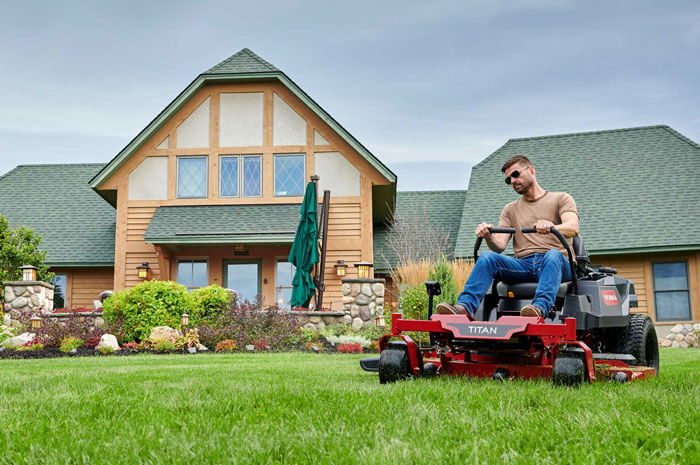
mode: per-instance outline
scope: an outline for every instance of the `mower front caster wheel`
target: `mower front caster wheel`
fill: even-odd
[[[392,341],[387,346],[380,354],[378,369],[380,382],[382,384],[394,382],[409,378],[413,375],[410,364],[407,344],[403,341]]]
[[[584,362],[580,357],[557,357],[554,362],[552,376],[553,384],[556,386],[567,386],[574,387],[578,386],[583,382],[585,377]]]

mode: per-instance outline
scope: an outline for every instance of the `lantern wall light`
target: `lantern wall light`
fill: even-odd
[[[149,266],[148,262],[142,262],[142,264],[138,266],[137,267],[138,274],[138,278],[144,280],[149,280],[150,278],[150,274],[151,270]]]
[[[37,269],[37,268],[31,265],[25,265],[18,268],[22,271],[22,281],[36,281]]]
[[[336,272],[336,276],[339,277],[344,277],[346,276],[346,272],[347,264],[345,264],[344,260],[339,259],[335,265],[334,266]]]

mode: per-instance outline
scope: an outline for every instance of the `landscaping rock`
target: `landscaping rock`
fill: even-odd
[[[174,342],[180,335],[179,331],[169,327],[165,326],[160,326],[152,329],[151,334],[150,332],[149,340],[154,343],[165,342]]]
[[[692,331],[693,327],[692,329],[692,324],[685,324],[684,323],[683,328],[688,331]]]
[[[197,346],[197,350],[200,351],[208,351],[208,348],[202,344],[198,344]]]
[[[661,339],[659,342],[659,346],[662,347],[669,347],[672,345],[672,341],[671,341],[667,339]]]
[[[364,323],[362,319],[358,318],[354,318],[352,322],[352,326],[353,330],[357,331],[361,329],[362,328]]]
[[[361,289],[361,293],[366,296],[369,297],[373,296],[372,295],[372,291],[371,287],[369,283],[363,283]]]
[[[680,333],[682,330],[684,325],[678,324],[674,326],[673,326],[670,331],[672,333]]]
[[[100,339],[100,341],[96,347],[96,350],[103,348],[110,348],[115,351],[121,350],[120,349],[117,339],[114,335],[108,334],[104,334]]]
[[[672,343],[671,347],[674,348],[678,348],[680,347],[680,343],[674,340]]]
[[[689,346],[689,344],[687,342],[683,341],[679,343],[680,347],[683,348],[688,348]]]
[[[23,333],[19,335],[9,339],[5,340],[0,346],[10,348],[15,348],[20,347],[35,338],[35,333]]]
[[[696,336],[693,334],[687,334],[685,338],[685,342],[686,342],[690,345],[691,345],[695,344],[697,340],[697,336]]]
[[[255,350],[255,346],[251,344],[245,346],[246,350],[253,352]]]
[[[675,338],[674,339],[679,343],[685,339],[685,336],[682,334],[676,334]]]
[[[693,324],[693,330],[696,331],[700,331],[700,323],[696,324]]]

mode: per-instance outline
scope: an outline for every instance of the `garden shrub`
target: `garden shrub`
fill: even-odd
[[[217,285],[200,288],[191,292],[192,304],[191,317],[193,324],[214,324],[221,316],[225,314],[232,304],[236,299],[236,294]]]
[[[150,349],[155,352],[164,353],[173,352],[182,348],[182,345],[180,341],[174,341],[164,340],[158,342],[154,344],[149,345]]]
[[[0,334],[0,343],[1,343],[8,339],[16,336],[18,332],[17,328],[4,328]]]
[[[337,345],[358,344],[362,347],[371,347],[371,341],[361,336],[355,335],[342,335],[340,336],[332,336],[326,337],[327,341]]]
[[[343,323],[334,323],[327,326],[321,330],[320,334],[324,337],[328,338],[330,336],[338,336],[342,335],[347,334],[352,331],[351,326]]]
[[[191,321],[193,325],[198,325],[198,316],[196,308],[193,312],[193,298],[182,285],[169,281],[146,281],[130,289],[118,292],[113,295],[104,302],[103,317],[109,324],[120,328],[120,335],[123,342],[136,341],[142,341],[149,336],[152,328],[159,326],[179,327],[181,314],[185,312],[191,312]],[[203,298],[202,302],[208,300]]]
[[[45,345],[42,343],[38,337],[34,337],[34,338],[28,341],[22,346],[17,349],[17,350],[22,351],[38,351],[44,349]]]
[[[357,335],[370,340],[376,340],[380,339],[384,335],[388,333],[385,327],[381,327],[374,325],[368,325],[361,328],[357,333]]]
[[[107,346],[102,346],[97,349],[100,354],[105,355],[111,354],[115,352],[115,350],[113,347]]]
[[[59,349],[63,353],[70,353],[74,349],[76,349],[80,347],[84,344],[83,340],[76,337],[68,336],[62,340]]]
[[[428,296],[424,285],[417,285],[413,286],[406,286],[400,290],[399,305],[404,319],[425,319],[427,316]]]
[[[90,349],[94,349],[99,343],[102,337],[98,336],[93,336],[95,337],[90,337],[86,343],[85,342],[85,347],[86,347]]]
[[[53,321],[48,318],[44,319],[44,327],[40,331],[42,341],[47,347],[56,348],[60,348],[64,340],[68,338],[76,338],[83,341],[87,341],[97,337],[98,343],[100,338],[106,331],[102,328],[94,327],[92,322],[87,318],[72,317],[66,318],[63,322]]]
[[[454,278],[453,266],[445,259],[443,258],[433,265],[429,273],[429,280],[439,282],[441,289],[441,293],[438,297],[437,295],[435,305],[439,302],[446,302],[450,304],[455,304],[459,294],[458,288]]]
[[[233,340],[229,339],[225,339],[227,340],[223,340],[216,344],[215,348],[215,352],[231,352],[236,351],[237,347],[236,343]]]
[[[123,350],[136,351],[140,350],[142,346],[138,343],[131,341],[133,342],[128,342],[123,344],[121,347]]]

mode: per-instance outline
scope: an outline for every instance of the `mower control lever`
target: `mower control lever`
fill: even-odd
[[[571,272],[571,276],[573,287],[574,294],[578,294],[578,287],[575,264],[573,259],[573,255],[570,247],[568,242],[565,237],[556,227],[552,226],[550,229],[550,233],[554,234],[567,252],[569,260]],[[533,228],[524,228],[520,231],[525,234],[537,232],[536,228],[532,227]]]
[[[502,233],[513,234],[517,231],[513,228],[504,228],[492,227],[488,228],[490,233]],[[478,251],[482,242],[483,238],[479,237],[478,236],[474,248],[474,261],[478,260]]]

